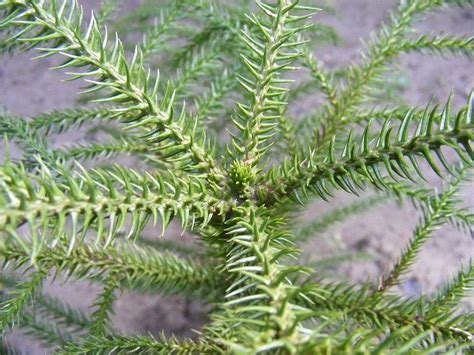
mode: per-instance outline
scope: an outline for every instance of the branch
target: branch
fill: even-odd
[[[235,159],[239,159],[254,167],[262,155],[268,150],[270,145],[268,141],[275,135],[279,108],[285,105],[282,95],[288,90],[280,86],[287,80],[280,79],[280,75],[285,71],[291,69],[290,65],[295,58],[300,55],[297,51],[289,51],[298,46],[299,42],[294,40],[294,34],[303,30],[308,26],[303,25],[299,27],[290,27],[289,23],[305,20],[308,16],[298,16],[290,15],[290,10],[299,10],[298,1],[292,2],[288,0],[279,0],[276,5],[270,5],[260,2],[256,3],[267,16],[269,21],[265,19],[260,20],[254,16],[248,18],[259,31],[255,36],[248,31],[242,31],[242,39],[248,47],[248,53],[241,54],[243,63],[248,70],[250,77],[239,76],[238,79],[247,96],[248,102],[244,104],[238,104],[238,112],[233,120],[240,133],[233,135],[232,146],[229,151]]]
[[[442,194],[433,198],[428,205],[428,212],[424,215],[424,220],[416,229],[414,235],[406,249],[391,271],[382,280],[382,282],[378,289],[378,292],[384,292],[389,288],[399,284],[401,276],[407,272],[414,262],[426,241],[430,238],[434,231],[440,227],[456,209],[456,200],[455,196],[459,189],[461,183],[466,174],[466,168],[459,172],[459,174],[446,191]]]
[[[122,8],[123,4],[123,0],[102,0],[100,10],[97,16],[97,20],[98,24],[103,25],[107,23],[112,20],[115,14]]]
[[[113,112],[109,109],[101,108],[82,108],[78,109],[69,109],[44,113],[34,117],[28,123],[33,130],[37,133],[47,135],[64,133],[72,128],[79,128],[84,124],[100,121],[112,121],[122,116]]]
[[[43,319],[34,314],[27,312],[20,320],[19,326],[26,334],[31,336],[39,340],[40,342],[49,346],[56,346],[62,344],[67,344],[75,339],[71,334],[60,325],[53,322],[51,323],[45,323]]]
[[[150,59],[150,56],[157,52],[157,49],[159,49],[159,45],[165,40],[167,35],[170,35],[170,31],[173,27],[174,22],[179,16],[183,12],[182,7],[185,1],[177,0],[171,9],[165,12],[162,12],[160,18],[161,20],[159,24],[155,24],[152,29],[148,31],[144,38],[143,42],[140,47],[144,60]]]
[[[9,328],[14,326],[22,317],[28,306],[32,301],[35,294],[47,275],[47,272],[41,270],[33,274],[30,281],[20,282],[10,294],[8,298],[0,303],[0,333],[4,332]]]
[[[110,327],[111,322],[110,318],[113,313],[113,305],[117,298],[115,293],[119,287],[119,280],[122,275],[117,275],[111,272],[104,281],[104,287],[98,295],[93,305],[96,309],[91,316],[91,323],[88,330],[90,335],[103,335],[107,334]]]
[[[47,242],[47,236],[58,237],[66,232],[68,219],[71,223],[71,234],[70,249],[83,240],[87,231],[96,223],[97,242],[108,245],[119,231],[123,229],[129,216],[131,221],[128,238],[141,232],[151,217],[155,224],[161,219],[163,233],[175,215],[180,217],[184,229],[192,223],[202,226],[207,225],[213,213],[217,211],[215,203],[198,180],[192,179],[187,181],[168,176],[172,180],[165,184],[161,176],[148,174],[142,177],[134,171],[118,167],[110,171],[96,170],[89,173],[79,166],[82,173],[72,173],[63,167],[58,167],[58,171],[52,171],[43,166],[39,176],[27,173],[21,165],[16,166],[8,162],[6,166],[0,168],[0,185],[2,192],[0,203],[0,231],[5,231],[18,239],[16,229],[25,222],[31,226],[33,245],[32,259]],[[57,173],[62,177],[62,181],[56,181],[53,176]]]
[[[365,101],[372,95],[371,85],[386,71],[388,65],[394,58],[402,53],[402,49],[399,45],[401,41],[405,38],[416,16],[427,12],[433,8],[441,5],[446,2],[439,0],[414,0],[401,2],[397,13],[391,16],[389,26],[383,26],[378,35],[371,40],[366,51],[362,56],[363,62],[359,65],[353,65],[349,68],[347,78],[347,85],[335,99],[331,100],[329,105],[326,106],[323,115],[323,122],[324,132],[321,137],[320,127],[314,130],[313,142],[317,142],[318,146],[324,146],[339,129],[344,126],[345,121],[354,113],[354,108]]]
[[[47,320],[63,327],[71,328],[75,331],[79,331],[87,328],[90,324],[89,317],[78,310],[72,308],[55,297],[41,293],[37,293],[34,297],[33,312],[43,320]],[[0,282],[9,288],[14,287],[18,282],[18,278],[7,274],[4,270],[0,276]]]
[[[302,51],[303,63],[309,69],[314,80],[319,87],[326,96],[331,104],[335,105],[337,100],[336,93],[336,89],[333,83],[333,79],[331,75],[325,71],[322,67],[322,63],[315,58],[313,56],[309,48],[305,46]]]
[[[149,145],[139,143],[135,143],[128,137],[124,137],[119,139],[112,139],[106,143],[87,143],[77,144],[60,151],[63,159],[70,160],[79,160],[83,159],[92,160],[100,157],[105,158],[110,158],[110,157],[118,154],[125,153],[131,156],[139,156],[143,159],[159,163],[161,162],[160,157],[161,156],[159,152],[152,154],[149,153]]]
[[[439,321],[445,319],[454,311],[464,297],[468,294],[470,290],[474,289],[474,266],[471,262],[468,267],[460,271],[453,281],[429,303],[428,307],[427,316],[435,321]]]
[[[221,342],[233,351],[245,353],[254,353],[270,351],[292,352],[304,338],[304,326],[299,323],[308,310],[293,304],[294,300],[301,291],[299,287],[291,284],[288,279],[292,275],[302,272],[303,268],[297,266],[289,267],[279,265],[278,260],[286,256],[292,256],[296,251],[291,245],[289,234],[281,230],[282,221],[277,218],[271,218],[263,210],[248,206],[242,206],[235,209],[235,216],[227,228],[226,235],[228,239],[227,245],[222,246],[222,252],[226,259],[225,270],[229,273],[232,284],[227,288],[225,297],[226,302],[222,304],[219,311],[213,314],[213,322],[206,329],[207,334],[217,332]]]
[[[209,289],[217,292],[220,288],[216,279],[216,274],[210,269],[183,258],[179,258],[169,253],[159,253],[149,248],[139,248],[135,246],[126,246],[110,247],[105,250],[93,246],[83,245],[69,251],[67,240],[62,240],[54,248],[42,250],[36,257],[36,263],[34,267],[42,267],[55,268],[57,273],[64,271],[69,275],[77,279],[88,277],[103,282],[106,273],[112,273],[121,276],[121,286],[138,289],[152,286],[164,294],[184,292],[209,294]],[[15,242],[0,242],[0,258],[13,263],[16,268],[30,265],[30,253],[19,248]]]
[[[87,339],[83,342],[76,344],[67,345],[56,352],[59,354],[108,354],[116,352],[121,353],[127,353],[136,352],[140,353],[167,354],[183,353],[190,354],[199,354],[219,352],[219,348],[202,342],[195,342],[191,340],[185,340],[180,342],[174,338],[167,339],[162,335],[158,340],[150,336],[95,336]]]
[[[368,211],[370,208],[382,203],[387,202],[387,197],[378,195],[356,201],[348,206],[334,209],[303,226],[297,230],[296,235],[297,233],[298,242],[302,243],[307,241],[315,235],[324,231],[333,225],[346,219],[351,216]]]
[[[149,82],[150,75],[143,68],[140,51],[137,49],[131,63],[126,61],[122,44],[117,37],[112,50],[108,49],[107,36],[102,35],[93,16],[86,33],[82,33],[81,28],[82,15],[74,1],[68,8],[66,0],[59,6],[45,7],[44,3],[31,0],[5,0],[0,3],[1,8],[11,6],[11,16],[7,15],[2,27],[18,26],[22,29],[10,40],[21,40],[33,47],[42,44],[43,58],[59,53],[67,57],[66,61],[56,68],[88,67],[88,70],[72,74],[74,79],[83,78],[91,84],[86,93],[106,89],[111,92],[110,96],[98,100],[102,102],[119,103],[122,107],[114,111],[133,116],[129,121],[128,128],[142,128],[147,132],[144,136],[151,145],[158,145],[166,139],[172,146],[162,152],[167,159],[180,153],[182,159],[188,161],[187,170],[193,172],[201,171],[210,176],[213,181],[222,179],[223,175],[218,169],[214,160],[209,153],[210,149],[207,139],[203,134],[200,139],[183,114],[176,120],[171,109],[174,98],[172,91],[165,93],[162,102],[158,103],[155,99],[158,93],[158,80],[154,84]],[[50,48],[45,47],[48,42],[52,44]]]
[[[416,39],[411,41],[404,41],[399,45],[401,50],[404,52],[414,51],[424,53],[431,53],[440,55],[451,54],[455,55],[459,54],[463,54],[467,56],[472,56],[474,53],[474,37],[463,37],[444,35],[431,37],[427,35],[423,35]]]
[[[415,157],[422,157],[438,175],[442,175],[440,168],[431,154],[435,153],[444,168],[450,173],[451,169],[442,151],[442,147],[448,147],[454,150],[458,157],[469,164],[474,158],[471,142],[474,138],[474,119],[472,106],[474,101],[471,97],[469,104],[460,110],[455,117],[449,114],[447,110],[443,110],[438,120],[432,115],[424,115],[422,120],[417,122],[416,126],[412,123],[413,117],[412,113],[407,114],[399,126],[396,138],[392,138],[393,126],[390,119],[386,119],[378,136],[373,139],[369,136],[370,125],[367,125],[361,138],[353,143],[352,132],[348,135],[340,156],[336,158],[335,137],[323,157],[312,151],[309,156],[302,159],[298,157],[284,163],[282,167],[273,168],[268,172],[266,181],[271,181],[270,186],[263,186],[258,193],[262,203],[270,204],[292,194],[298,199],[297,190],[301,189],[305,195],[308,189],[326,199],[331,193],[326,183],[335,188],[341,188],[348,192],[357,193],[357,189],[361,189],[365,183],[369,182],[379,188],[387,189],[386,182],[401,177],[411,179],[413,174],[409,169],[410,166],[418,175],[423,176]],[[380,168],[381,164],[385,168],[389,176],[383,176]],[[411,134],[411,128],[415,128],[415,132]]]
[[[431,319],[422,313],[422,300],[400,300],[397,296],[371,297],[371,293],[367,287],[356,289],[356,287],[339,284],[332,284],[324,287],[324,292],[316,294],[306,293],[306,300],[301,302],[303,306],[311,308],[315,313],[314,317],[330,318],[334,322],[342,320],[345,324],[353,320],[363,329],[378,331],[395,330],[406,327],[405,331],[413,333],[409,336],[412,340],[415,335],[425,331],[431,331],[448,339],[456,338],[464,342],[470,342],[469,332],[456,328],[456,321],[446,319],[439,321]]]

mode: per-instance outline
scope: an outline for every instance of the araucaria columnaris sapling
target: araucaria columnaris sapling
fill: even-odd
[[[338,38],[333,28],[317,22],[318,9],[301,0],[249,1],[187,0],[145,1],[122,17],[125,1],[104,0],[100,11],[86,14],[75,0],[0,0],[0,52],[6,56],[27,50],[39,59],[55,57],[55,68],[84,83],[80,105],[72,109],[49,112],[29,119],[1,111],[0,128],[6,153],[0,171],[0,258],[4,264],[1,275],[0,331],[4,334],[17,326],[59,353],[230,353],[321,354],[370,353],[467,353],[472,351],[474,316],[457,306],[474,284],[473,264],[465,265],[438,295],[407,299],[392,292],[401,284],[433,232],[447,222],[464,232],[472,230],[473,213],[464,207],[459,191],[472,174],[474,125],[472,94],[461,108],[453,110],[450,98],[444,107],[428,103],[425,108],[370,105],[388,89],[386,78],[400,54],[417,51],[425,54],[473,56],[474,38],[443,33],[412,36],[413,25],[423,17],[449,6],[473,6],[473,0],[401,0],[385,24],[368,42],[361,60],[343,70],[328,71],[312,52],[313,47]],[[334,224],[389,200],[411,200],[423,215],[409,242],[379,281],[356,285],[324,278],[324,264],[341,262],[339,254],[318,263],[306,264],[298,247]],[[209,322],[194,339],[124,335],[114,329],[111,316],[121,288],[196,297],[209,304]],[[47,276],[63,276],[73,279],[88,279],[102,287],[88,315],[41,292]],[[304,207],[316,199],[330,200],[339,189],[355,195],[371,190],[352,205],[335,208],[301,226],[293,222]],[[53,149],[50,137],[81,126],[92,136],[98,132],[100,139]],[[306,116],[297,118],[290,107],[317,92],[326,102],[305,108]],[[184,246],[179,236],[163,238],[177,222],[186,234],[195,236],[199,243]],[[424,179],[434,172],[443,182],[443,189],[434,190]],[[133,169],[110,161],[125,154],[135,164]],[[289,72],[303,66],[308,76],[299,81]],[[22,149],[20,158],[12,158],[8,152],[13,144]],[[14,354],[16,350],[5,340],[1,352]],[[133,43],[139,33],[144,39]]]

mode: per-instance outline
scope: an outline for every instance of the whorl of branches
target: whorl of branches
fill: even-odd
[[[21,148],[21,157],[6,155],[0,168],[0,259],[4,264],[0,278],[0,333],[18,327],[60,353],[233,353],[244,354],[263,353],[292,354],[446,352],[472,351],[474,318],[458,305],[474,285],[473,264],[465,265],[449,284],[428,302],[426,296],[408,300],[389,291],[401,284],[433,232],[449,221],[461,231],[472,231],[474,215],[463,203],[459,190],[472,175],[474,127],[474,94],[469,95],[465,106],[453,110],[451,100],[441,109],[429,103],[425,109],[407,106],[380,108],[366,107],[377,92],[384,92],[383,77],[400,54],[410,52],[473,57],[473,36],[425,34],[410,38],[410,30],[417,19],[445,6],[473,6],[472,0],[403,0],[379,33],[373,36],[360,62],[338,72],[327,70],[312,52],[312,45],[338,41],[336,32],[328,25],[310,25],[310,17],[320,11],[295,0],[256,1],[255,12],[249,1],[221,2],[211,0],[147,1],[117,21],[123,1],[104,1],[98,15],[86,16],[76,0],[0,0],[0,55],[36,49],[39,59],[54,56],[63,58],[55,69],[68,71],[69,79],[86,81],[82,99],[95,105],[44,113],[30,119],[1,110],[0,129],[7,152],[12,144]],[[410,200],[424,214],[405,250],[381,280],[359,286],[318,280],[322,274],[300,261],[296,244],[308,241],[333,225],[389,199]],[[197,297],[213,305],[206,325],[196,340],[119,334],[113,327],[114,304],[122,289]],[[87,315],[42,292],[42,285],[50,276],[89,280],[102,286]],[[302,226],[291,223],[297,209],[315,199],[330,200],[338,189],[357,195],[372,188],[376,195],[326,212]],[[297,123],[287,106],[318,89],[328,102]],[[87,139],[61,148],[51,148],[50,137],[79,128],[86,130]],[[175,221],[184,233],[192,234],[200,242],[184,247],[180,239],[159,239]],[[308,68],[310,79],[294,85],[288,72],[300,66]],[[428,172],[434,172],[446,183],[441,193],[426,185]],[[138,166],[133,169],[109,162],[122,154],[135,158]],[[7,341],[0,343],[0,353],[14,354],[18,351]],[[139,44],[128,43],[136,34],[145,35]]]

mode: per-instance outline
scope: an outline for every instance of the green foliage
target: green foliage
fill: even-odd
[[[158,340],[152,337],[136,336],[132,337],[120,336],[95,336],[78,344],[71,343],[57,352],[60,354],[88,354],[92,353],[97,354],[108,354],[112,352],[125,353],[135,352],[139,351],[146,354],[174,354],[187,353],[191,354],[196,353],[210,353],[220,351],[217,347],[203,343],[196,343],[190,340],[183,341],[179,341],[175,339],[168,339],[162,336]]]
[[[84,334],[84,329],[88,327],[90,323],[89,318],[77,310],[70,307],[54,297],[45,295],[40,292],[36,292],[34,296],[34,304],[25,311],[16,325],[21,328],[28,334],[34,337],[47,346],[54,346],[67,343],[71,341],[77,336]],[[14,287],[18,281],[16,277],[11,274],[7,274],[3,273],[0,278],[0,283],[10,289]],[[12,353],[11,351],[6,353]]]
[[[289,65],[300,54],[287,50],[297,46],[299,42],[295,40],[295,34],[304,30],[307,26],[303,24],[295,28],[294,24],[305,20],[308,16],[295,16],[293,13],[307,8],[299,6],[297,2],[285,1],[279,1],[278,6],[274,6],[257,1],[257,4],[269,18],[261,21],[256,17],[249,17],[251,24],[261,32],[256,36],[248,31],[242,31],[242,39],[247,46],[247,51],[241,55],[244,64],[249,73],[249,76],[238,76],[238,80],[248,97],[248,103],[238,105],[238,111],[234,120],[236,127],[241,131],[241,135],[234,135],[233,146],[237,154],[230,155],[242,156],[241,160],[252,166],[257,164],[258,157],[264,154],[269,147],[265,143],[273,137],[275,128],[278,124],[275,117],[278,113],[279,107],[285,104],[282,96],[287,90],[280,86],[288,81],[278,77],[286,71],[293,68]]]
[[[458,201],[455,196],[463,176],[464,170],[458,176],[456,180],[451,183],[448,190],[440,195],[433,198],[427,203],[427,212],[422,223],[415,230],[414,235],[408,246],[401,257],[387,277],[383,278],[381,285],[379,287],[379,291],[383,291],[399,283],[399,278],[410,269],[410,267],[414,262],[417,255],[420,252],[423,245],[436,229],[440,227],[454,212]]]
[[[2,333],[7,329],[15,324],[22,315],[29,302],[31,301],[38,287],[40,287],[45,275],[44,271],[40,271],[34,274],[33,274],[30,281],[21,282],[14,290],[8,299],[4,300],[0,305],[0,316],[1,314],[0,330]]]
[[[36,256],[36,264],[42,266],[55,267],[56,273],[63,272],[77,279],[84,278],[90,278],[103,281],[107,278],[107,273],[119,274],[122,286],[134,289],[141,288],[159,288],[162,293],[170,293],[182,291],[197,292],[201,290],[204,294],[206,288],[211,288],[216,292],[219,288],[214,277],[207,267],[199,266],[191,261],[183,259],[167,253],[163,254],[148,248],[139,248],[138,246],[118,245],[114,248],[110,247],[105,250],[102,248],[83,245],[70,251],[67,241],[57,243],[57,247],[51,250],[44,249]],[[30,261],[31,250],[21,250],[19,246],[13,242],[1,246],[0,253],[4,259],[15,261],[16,267],[27,266]]]
[[[296,233],[298,237],[298,242],[304,242],[308,240],[312,237],[321,233],[334,224],[345,220],[350,216],[365,212],[372,207],[382,203],[387,200],[387,197],[378,195],[359,200],[345,207],[335,209],[320,217],[318,219],[307,224],[298,229]]]
[[[473,176],[474,94],[463,107],[453,108],[451,97],[443,108],[428,103],[425,110],[409,106],[379,108],[368,105],[385,90],[383,78],[399,55],[409,52],[473,57],[473,37],[427,34],[411,38],[411,29],[419,18],[446,5],[473,6],[472,0],[403,0],[379,33],[373,36],[360,62],[337,72],[326,69],[312,51],[315,46],[339,41],[333,27],[318,23],[311,27],[311,14],[321,11],[296,0],[277,0],[268,2],[193,0],[143,2],[124,17],[118,18],[125,1],[103,1],[97,17],[85,15],[76,0],[0,0],[0,55],[35,49],[39,59],[52,56],[63,59],[54,68],[68,71],[69,79],[86,81],[82,101],[94,104],[44,113],[30,119],[1,111],[0,130],[7,150],[19,148],[20,154],[6,154],[0,167],[0,260],[5,264],[1,276],[0,330],[5,333],[15,326],[61,353],[236,353],[319,354],[352,353],[399,354],[473,351],[474,317],[459,305],[474,285],[472,262],[435,296],[408,299],[393,292],[410,270],[432,233],[447,222],[463,230],[472,231],[474,213],[464,206],[459,192],[464,182]],[[357,285],[314,279],[323,275],[323,262],[305,265],[295,244],[301,244],[335,224],[393,198],[412,201],[423,215],[406,249],[378,285],[374,282]],[[115,302],[123,289],[196,297],[212,305],[208,323],[195,340],[119,334],[111,321]],[[49,276],[93,281],[102,287],[88,316],[41,292],[41,283]],[[375,193],[348,206],[332,209],[299,227],[296,212],[313,200],[330,200],[338,190],[357,195],[370,188]],[[312,97],[317,90],[327,102],[298,122],[290,108],[301,97]],[[179,239],[160,239],[175,221],[200,244],[183,245]],[[81,140],[60,148],[50,145],[52,137],[72,131],[85,133]],[[293,84],[291,70],[304,66],[310,77]],[[120,153],[136,159],[133,170],[114,161]],[[433,171],[445,185],[441,194],[430,186]],[[347,258],[345,253],[321,260],[332,265]],[[0,344],[0,354],[17,352],[6,341]],[[145,36],[137,45],[136,36]]]

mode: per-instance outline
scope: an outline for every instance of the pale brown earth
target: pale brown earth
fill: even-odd
[[[390,266],[410,236],[420,216],[408,203],[401,210],[395,203],[390,202],[336,225],[306,248],[306,254],[335,252],[324,240],[341,240],[346,248],[370,252],[376,256],[362,261],[346,263],[334,271],[354,281],[370,280],[376,284],[378,276]],[[33,115],[53,109],[60,109],[74,106],[79,82],[68,83],[60,82],[66,77],[61,73],[48,70],[54,60],[31,61],[32,52],[8,57],[0,57],[0,103],[17,115]],[[406,103],[423,106],[433,97],[435,102],[444,101],[452,91],[455,95],[455,105],[464,104],[469,93],[474,87],[474,63],[466,57],[449,58],[435,58],[423,55],[403,55],[396,77],[402,84],[402,96]],[[153,295],[141,295],[131,292],[123,292],[116,303],[116,312],[113,321],[116,328],[127,333],[150,333],[156,335],[162,330],[169,334],[174,333],[180,336],[192,335],[191,328],[198,329],[205,323],[205,308],[200,302]],[[337,48],[328,47],[318,50],[317,55],[325,64],[327,68],[335,68],[358,59],[362,41],[385,20],[396,2],[392,0],[336,0],[337,15],[320,13],[314,20],[334,25],[343,39],[343,43]],[[436,232],[435,236],[427,243],[407,282],[400,288],[400,292],[410,295],[432,294],[437,287],[454,275],[461,265],[466,265],[474,255],[473,241],[469,236],[447,226]],[[416,27],[421,32],[433,31],[472,35],[474,31],[474,10],[454,8],[430,16]],[[45,286],[46,292],[58,296],[66,302],[88,312],[98,288],[85,282],[56,282]],[[25,354],[43,354],[49,351],[20,332],[15,332],[6,339]],[[344,205],[355,198],[341,193],[330,203],[316,203],[304,216],[309,219],[327,211],[332,207]],[[474,205],[472,180],[466,190],[466,205]],[[83,0],[84,7],[95,7],[99,1]],[[64,141],[74,140],[74,135],[63,136]],[[303,107],[309,107],[311,100],[307,100]],[[472,309],[472,302],[467,302],[466,307]],[[130,1],[131,7],[138,1]]]

